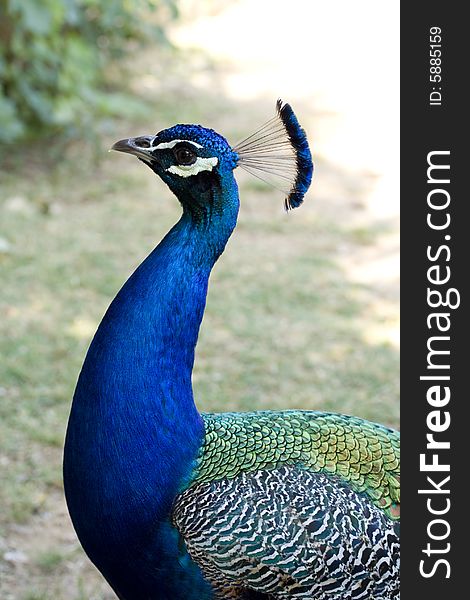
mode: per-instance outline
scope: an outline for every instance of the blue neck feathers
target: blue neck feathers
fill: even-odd
[[[168,523],[172,502],[190,476],[204,434],[202,421],[194,404],[191,382],[195,348],[205,306],[209,275],[235,226],[238,212],[238,190],[231,172],[218,177],[215,185],[204,185],[204,190],[198,190],[198,204],[187,194],[178,194],[184,209],[181,219],[127,281],[110,306],[91,344],[77,384],[67,434],[64,461],[64,479],[68,505],[78,535],[87,553],[123,598],[145,597],[122,592],[126,584],[119,581],[119,564],[132,558],[142,585],[141,592],[153,589],[152,598],[171,597],[171,593],[155,595],[155,583],[149,573],[147,583],[142,578],[142,561],[163,564],[162,544],[169,568],[181,568],[182,560],[177,561],[173,553],[180,551],[174,533],[169,533]],[[200,599],[205,597],[202,588],[195,592]]]

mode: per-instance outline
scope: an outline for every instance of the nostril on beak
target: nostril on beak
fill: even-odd
[[[120,140],[113,145],[111,149],[117,151],[134,155],[143,160],[148,160],[151,158],[151,154],[153,147],[154,136],[139,136],[139,137]]]
[[[143,149],[149,148],[152,146],[151,142],[151,138],[145,136],[141,136],[141,137],[134,138],[134,145],[140,148],[145,148]]]

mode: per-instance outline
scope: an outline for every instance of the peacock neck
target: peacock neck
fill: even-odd
[[[108,309],[91,344],[77,385],[68,426],[64,460],[64,479],[69,508],[77,531],[87,552],[98,560],[103,537],[128,540],[148,531],[149,524],[169,517],[172,502],[189,477],[204,435],[202,420],[194,403],[191,380],[196,342],[205,307],[209,275],[235,226],[238,212],[238,190],[232,176],[212,191],[208,210],[193,211],[183,202],[183,214],[180,220],[126,282]]]

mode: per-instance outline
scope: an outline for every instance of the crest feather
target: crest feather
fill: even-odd
[[[233,149],[238,155],[238,165],[251,174],[268,183],[286,194],[285,203],[286,210],[298,207],[302,202],[311,182],[313,171],[313,164],[310,150],[305,132],[301,127],[290,105],[279,99],[276,105],[276,115],[254,133],[237,144]]]

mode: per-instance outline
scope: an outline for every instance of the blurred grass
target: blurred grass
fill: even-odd
[[[110,0],[103,2],[96,0],[44,0],[40,3],[32,1],[0,0],[0,74],[2,78],[0,89],[0,142],[13,144],[53,134],[72,139],[87,139],[110,117],[129,114],[131,105],[138,109],[132,97],[126,93],[126,84],[129,77],[124,69],[126,55],[147,44],[153,48],[169,49],[169,41],[165,31],[179,14],[177,0]]]
[[[62,496],[61,467],[62,444],[74,385],[90,339],[103,313],[123,282],[179,217],[178,203],[148,168],[128,157],[103,152],[115,138],[146,132],[143,124],[122,122],[111,140],[103,140],[99,163],[89,146],[77,144],[58,155],[33,146],[25,151],[11,150],[0,183],[0,268],[2,275],[0,333],[0,424],[2,483],[0,490],[0,527],[3,535],[16,531],[26,546],[35,547],[34,532],[46,521],[47,510],[56,515],[57,527],[70,526],[58,503]],[[287,215],[283,212],[281,195],[255,180],[240,176],[242,204],[238,228],[213,273],[197,353],[193,382],[199,410],[210,411],[303,408],[351,413],[397,427],[398,421],[398,356],[396,348],[386,341],[371,343],[365,331],[382,319],[370,307],[382,298],[373,287],[350,282],[338,259],[338,248],[374,247],[384,228],[363,226],[320,208],[332,202],[332,197],[308,198],[304,207]],[[81,550],[71,550],[60,536],[52,533],[24,569],[29,574],[25,583],[11,583],[9,590],[18,587],[17,595],[3,595],[9,599],[76,598],[112,598],[102,580],[95,576]],[[159,105],[158,120],[162,126],[190,119],[175,117],[179,111],[193,115],[193,121],[209,124],[236,138],[237,122],[221,100],[213,100],[209,117],[207,97],[196,102],[189,96],[173,101]],[[333,169],[317,158],[317,173]],[[229,114],[228,132],[222,128]]]
[[[88,343],[107,305],[130,273],[178,217],[178,207],[152,173],[128,158],[110,154],[99,167],[90,166],[86,176],[71,163],[62,166],[51,191],[49,172],[38,171],[18,182],[19,172],[2,177],[2,235],[9,249],[0,255],[2,272],[1,367],[0,436],[2,440],[5,477],[0,499],[4,520],[23,521],[41,506],[41,490],[62,485],[58,451],[52,463],[44,460],[49,448],[60,450],[73,389]],[[198,349],[194,378],[195,394],[201,411],[301,408],[341,411],[392,424],[397,424],[397,351],[387,344],[369,345],[363,339],[366,287],[349,283],[331,256],[337,243],[372,243],[374,233],[322,220],[316,213],[284,215],[281,210],[281,198],[273,199],[273,191],[250,184],[241,190],[243,200],[238,229],[214,272]],[[42,198],[50,202],[45,213]]]

